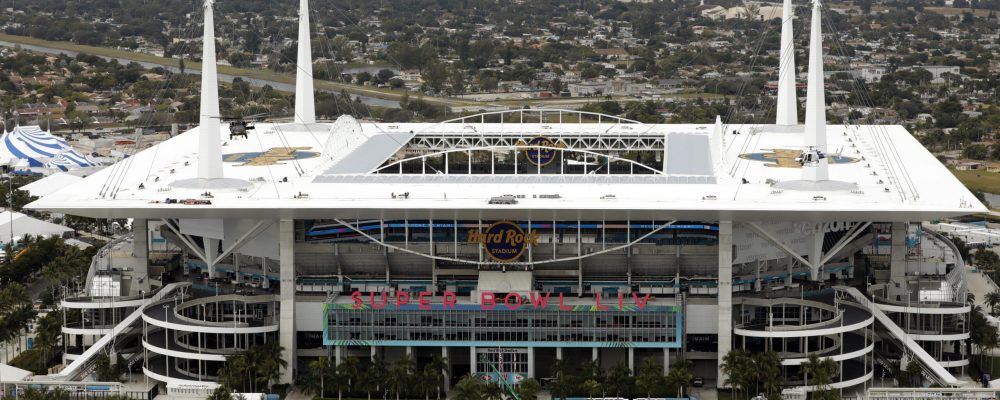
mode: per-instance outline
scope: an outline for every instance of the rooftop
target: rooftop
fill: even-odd
[[[650,125],[603,116],[600,123],[527,122],[530,112],[503,112],[509,122],[486,123],[483,115],[442,123],[387,123],[359,122],[344,116],[335,123],[297,124],[262,123],[245,139],[221,135],[224,176],[251,182],[249,189],[205,190],[172,188],[171,182],[197,177],[198,128],[188,131],[30,204],[29,208],[96,217],[185,218],[307,218],[351,217],[420,218],[581,218],[782,220],[924,220],[986,211],[985,207],[902,126],[827,126],[829,177],[844,189],[819,184],[808,190],[781,190],[775,183],[802,180],[800,157],[805,147],[802,126],[742,125],[723,126],[717,140],[714,125]],[[428,165],[447,154],[494,154],[478,164],[497,165],[499,155],[520,153],[521,164],[537,136],[549,139],[567,161],[541,167],[533,164],[508,172],[428,169]],[[490,198],[508,194],[516,196],[518,205],[489,204]],[[637,162],[632,152],[657,152],[662,159]],[[571,152],[584,161],[575,163],[576,174],[565,170],[573,160]],[[572,111],[544,111],[568,116]],[[604,168],[609,159],[617,169]],[[182,201],[168,204],[167,198]]]

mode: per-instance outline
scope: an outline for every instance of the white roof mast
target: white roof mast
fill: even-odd
[[[238,179],[225,179],[223,175],[221,117],[219,101],[217,65],[214,26],[213,4],[215,0],[204,0],[204,28],[201,82],[200,119],[198,131],[197,176],[192,179],[182,179],[174,182],[169,185],[176,188],[191,189],[236,189],[250,186],[249,182]]]
[[[311,42],[308,0],[300,0],[297,66],[296,89],[294,122],[302,124],[310,124],[316,122],[314,94]]]
[[[813,7],[811,20],[808,79],[804,143],[808,152],[814,150],[823,155],[827,154],[826,124],[825,111],[825,85],[823,65],[823,46],[821,24],[821,4],[819,0],[813,0]],[[822,156],[814,163],[803,165],[803,179],[813,181],[824,181],[829,179],[828,170],[828,158]]]
[[[223,177],[220,139],[221,133],[221,117],[219,109],[218,78],[216,60],[216,51],[214,29],[213,0],[204,0],[204,27],[201,84],[198,166],[198,179],[218,179]]]
[[[793,24],[794,10],[791,0],[784,0],[783,9],[780,47],[776,121],[776,125],[793,126],[798,125],[797,112],[796,73]]]

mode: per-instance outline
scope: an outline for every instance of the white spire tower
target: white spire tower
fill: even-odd
[[[710,145],[711,147],[710,152],[713,162],[713,167],[716,168],[717,172],[721,172],[724,164],[723,137],[724,139],[723,128],[723,124],[721,120],[721,116],[717,115],[710,140]]]
[[[298,41],[297,72],[294,122],[302,124],[316,123],[315,108],[313,76],[310,25],[308,0],[300,0],[300,15]]]
[[[204,26],[201,83],[201,93],[198,162],[198,178],[208,180],[222,178],[221,137],[221,124],[219,106],[218,81],[216,59],[216,53],[214,29],[214,19],[212,7],[213,0],[204,0]]]
[[[811,21],[808,78],[804,144],[810,153],[813,149],[819,153],[825,155],[827,151],[825,107],[825,87],[823,65],[823,48],[821,24],[821,4],[819,0],[813,0],[813,7]],[[803,166],[804,179],[814,181],[824,181],[829,179],[828,172],[828,160],[824,156],[814,163]]]
[[[791,0],[784,0],[783,7],[780,47],[776,121],[776,125],[794,126],[798,124],[797,111],[796,76],[793,23],[794,11]]]

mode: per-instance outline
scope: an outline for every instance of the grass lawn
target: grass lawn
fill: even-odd
[[[963,184],[971,190],[976,191],[1000,194],[1000,173],[988,172],[984,170],[979,170],[959,171],[952,168],[948,168]]]

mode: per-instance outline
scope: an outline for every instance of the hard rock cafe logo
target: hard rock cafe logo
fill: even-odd
[[[265,166],[282,165],[284,161],[300,160],[318,157],[320,153],[316,152],[305,151],[312,147],[274,147],[264,152],[251,152],[227,154],[223,155],[223,162],[242,163],[238,166]]]
[[[739,158],[755,161],[765,162],[767,167],[784,168],[801,168],[803,164],[796,159],[802,155],[802,150],[790,149],[765,149],[765,152],[740,154]],[[861,161],[856,158],[839,155],[827,155],[828,163],[832,165],[837,164],[847,164]]]
[[[536,231],[530,230],[526,233],[519,225],[508,221],[501,221],[493,224],[483,232],[473,229],[469,230],[468,239],[469,243],[479,243],[491,259],[498,262],[509,262],[517,260],[527,250],[528,246],[532,246],[538,244],[539,236]]]
[[[518,141],[517,145],[524,148],[524,153],[529,162],[542,167],[546,166],[556,159],[557,152],[556,148],[564,148],[565,144],[561,142],[557,142],[542,136],[537,136],[525,143],[524,141]]]

